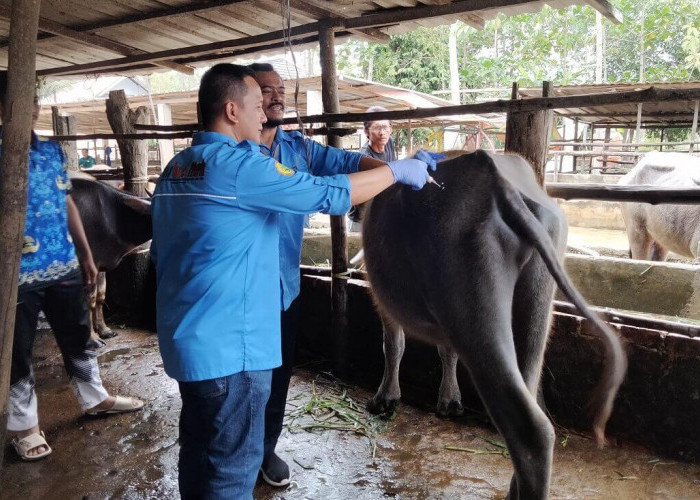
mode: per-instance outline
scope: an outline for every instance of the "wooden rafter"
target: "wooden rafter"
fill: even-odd
[[[305,12],[318,19],[331,18],[349,18],[350,16],[343,13],[341,9],[329,9],[328,2],[316,0],[290,0],[290,6],[296,10]],[[360,29],[354,29],[350,31],[367,40],[380,43],[388,43],[390,39],[388,35],[375,28],[362,28]]]

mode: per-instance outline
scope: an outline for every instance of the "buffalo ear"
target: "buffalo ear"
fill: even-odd
[[[151,203],[149,200],[137,197],[130,196],[123,198],[123,203],[128,207],[134,210],[139,213],[144,214],[150,214],[151,208]]]

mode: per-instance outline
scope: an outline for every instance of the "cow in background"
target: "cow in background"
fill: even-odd
[[[433,176],[445,187],[444,191],[429,185],[419,192],[396,185],[377,196],[370,204],[363,223],[363,241],[367,271],[372,293],[384,325],[385,381],[373,402],[386,398],[388,386],[395,384],[398,393],[398,365],[403,349],[401,327],[410,335],[455,353],[467,368],[493,423],[505,439],[515,470],[508,498],[545,499],[548,495],[555,435],[553,426],[536,401],[551,314],[555,283],[596,327],[605,348],[604,371],[591,408],[595,408],[594,433],[600,445],[604,442],[604,429],[626,370],[626,357],[618,337],[589,308],[562,268],[567,232],[566,221],[561,211],[538,184],[529,163],[517,156],[495,155],[480,151],[442,162]]]
[[[87,175],[71,175],[72,190],[71,194],[80,214],[96,267],[100,270],[95,288],[89,293],[88,299],[91,312],[91,326],[93,339],[99,344],[104,344],[103,340],[117,335],[105,324],[103,310],[106,291],[106,280],[105,273],[117,267],[122,258],[137,247],[152,239],[152,227],[150,211],[150,201],[117,189],[105,183],[97,181]]]
[[[620,204],[629,242],[631,259],[664,261],[670,251],[682,256],[695,259],[696,264],[700,259],[700,205],[682,205],[635,203],[628,202]],[[681,188],[700,188],[700,157],[682,153],[657,151],[645,155],[632,170],[620,179],[619,185],[649,185],[658,187]]]

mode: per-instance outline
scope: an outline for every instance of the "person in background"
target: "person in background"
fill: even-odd
[[[360,149],[359,154],[385,162],[396,161],[397,158],[392,138],[392,127],[389,120],[380,120],[376,121],[368,121],[364,122],[364,129],[367,141]],[[346,227],[348,232],[361,232],[362,207],[354,205],[348,213],[348,217],[346,221]],[[387,109],[381,106],[371,106],[365,112],[369,113],[387,111]]]
[[[182,403],[180,422],[179,486],[182,499],[250,499],[263,460],[265,409],[271,389],[272,370],[281,364],[280,313],[284,300],[280,288],[279,213],[315,213],[345,214],[352,203],[362,203],[397,182],[421,189],[429,179],[426,162],[409,158],[367,171],[318,178],[260,153],[260,145],[264,117],[262,93],[249,67],[218,63],[203,75],[199,91],[199,104],[204,131],[194,135],[192,146],[177,154],[164,169],[152,199],[153,233],[151,252],[157,275],[156,315],[160,350],[166,374],[178,381]]]
[[[368,121],[364,122],[364,129],[367,141],[360,150],[360,153],[369,157],[378,159],[385,162],[395,161],[397,159],[392,137],[392,127],[389,120],[378,120],[376,121]],[[366,113],[387,111],[386,108],[379,106],[372,106],[367,109]]]
[[[82,156],[79,160],[79,167],[82,169],[88,169],[92,168],[95,164],[95,158],[89,155],[88,149],[82,149],[81,152]]]
[[[32,357],[39,312],[43,310],[57,341],[70,384],[84,412],[92,416],[135,411],[141,409],[144,404],[139,399],[109,395],[102,383],[99,372],[96,349],[90,340],[90,320],[84,288],[94,287],[98,271],[94,263],[78,210],[70,195],[71,184],[66,171],[66,157],[57,142],[41,138],[32,132],[28,165],[28,191],[25,229],[20,268],[10,379],[7,430],[15,435],[11,442],[20,458],[27,462],[47,457],[52,451],[40,429]],[[0,73],[0,116],[7,88],[7,71]],[[40,108],[35,97],[33,127],[38,119]]]
[[[112,148],[108,145],[104,148],[105,164],[109,167],[111,167],[111,158]]]
[[[303,214],[282,213],[279,220],[280,228],[280,287],[282,295],[281,329],[282,341],[282,365],[273,371],[271,392],[265,415],[265,446],[261,474],[268,484],[278,487],[288,485],[290,481],[290,469],[286,462],[276,454],[275,449],[282,430],[286,401],[292,370],[299,311],[300,275],[301,248],[305,218]],[[286,131],[281,127],[286,109],[286,94],[283,80],[270,64],[256,63],[250,65],[263,96],[263,108],[267,121],[263,124],[260,151],[298,172],[305,172],[317,176],[344,174],[369,170],[386,165],[386,162],[336,148],[324,146],[304,136],[298,131]]]

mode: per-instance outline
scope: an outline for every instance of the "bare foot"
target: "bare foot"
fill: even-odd
[[[18,440],[19,440],[32,434],[40,433],[40,428],[38,425],[29,429],[15,433]],[[27,451],[27,455],[31,457],[35,456],[48,451],[48,446],[44,445],[39,445],[39,446],[32,448]]]

